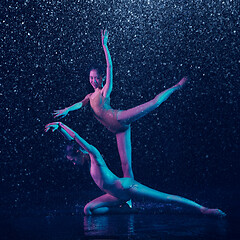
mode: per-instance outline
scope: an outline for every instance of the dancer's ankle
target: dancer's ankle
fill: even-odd
[[[173,86],[176,87],[177,89],[181,89],[186,82],[187,82],[188,78],[187,77],[183,77],[176,85]]]

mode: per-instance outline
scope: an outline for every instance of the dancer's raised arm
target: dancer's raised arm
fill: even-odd
[[[113,83],[113,75],[112,62],[109,50],[107,45],[108,37],[108,31],[106,30],[101,30],[101,36],[103,49],[105,54],[107,67],[106,72],[106,84],[104,85],[103,92],[103,96],[106,97],[110,97],[111,91],[112,93]]]
[[[70,106],[63,109],[58,110],[54,110],[54,114],[53,112],[54,118],[59,117],[63,118],[71,111],[77,110],[81,108],[86,105],[89,101],[89,100],[91,93],[87,95],[86,96],[82,101],[81,101]]]
[[[45,127],[45,132],[46,132],[50,129],[52,129],[53,133],[55,130],[59,130],[68,140],[75,140],[86,152],[95,156],[100,154],[96,148],[88,143],[82,138],[74,131],[70,128],[61,122],[54,122],[47,124]]]

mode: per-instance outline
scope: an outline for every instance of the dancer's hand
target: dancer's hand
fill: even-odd
[[[102,46],[107,46],[108,38],[108,31],[106,30],[101,30],[101,36],[102,42]]]
[[[59,126],[60,122],[54,122],[47,124],[45,127],[45,132],[46,132],[51,129],[53,133],[55,131],[59,128]]]
[[[54,110],[54,114],[53,112],[54,118],[60,117],[61,118],[63,118],[68,114],[69,110],[66,108],[64,109],[58,110]]]

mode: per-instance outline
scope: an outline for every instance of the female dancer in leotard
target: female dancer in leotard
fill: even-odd
[[[55,117],[64,117],[71,111],[79,109],[84,106],[89,102],[92,109],[97,120],[101,122],[104,126],[116,135],[118,150],[120,156],[123,173],[123,176],[126,177],[133,178],[131,155],[130,124],[140,118],[144,116],[155,109],[163,102],[174,92],[182,87],[185,82],[186,82],[187,78],[184,78],[178,83],[174,86],[162,92],[155,97],[150,101],[138,106],[124,111],[111,109],[110,100],[110,95],[112,91],[113,83],[113,77],[112,62],[109,50],[107,45],[108,37],[108,33],[106,30],[101,32],[102,44],[105,54],[107,66],[106,73],[106,84],[102,87],[103,76],[98,69],[91,69],[89,78],[91,84],[94,89],[94,92],[89,94],[81,101],[71,106],[61,110],[56,110],[54,113]]]
[[[175,203],[190,208],[194,211],[207,215],[213,215],[222,217],[226,215],[225,213],[218,209],[211,209],[204,207],[193,201],[182,197],[161,192],[155,190],[143,185],[136,181],[132,178],[120,178],[115,175],[110,171],[101,155],[97,149],[93,146],[88,143],[75,132],[64,124],[60,122],[54,122],[46,125],[45,128],[46,133],[50,129],[53,131],[58,130],[69,140],[73,140],[90,155],[90,173],[94,181],[99,188],[106,194],[99,197],[90,202],[85,206],[84,211],[86,215],[98,214],[102,214],[110,212],[121,211],[120,205],[121,205],[132,199],[135,201],[140,200],[147,199],[161,202],[166,203]]]

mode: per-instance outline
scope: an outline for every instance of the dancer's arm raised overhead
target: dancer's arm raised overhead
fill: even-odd
[[[70,106],[63,109],[58,110],[54,110],[54,114],[53,112],[54,118],[59,117],[63,118],[64,117],[71,111],[77,110],[81,108],[86,105],[89,101],[89,99],[91,95],[91,93],[89,94],[87,94],[83,100]]]
[[[106,97],[110,97],[111,91],[112,93],[113,83],[113,71],[112,62],[109,50],[107,45],[108,39],[108,31],[106,30],[101,30],[101,32],[102,46],[105,54],[107,67],[106,72],[106,83],[103,88],[102,91],[103,96]]]

